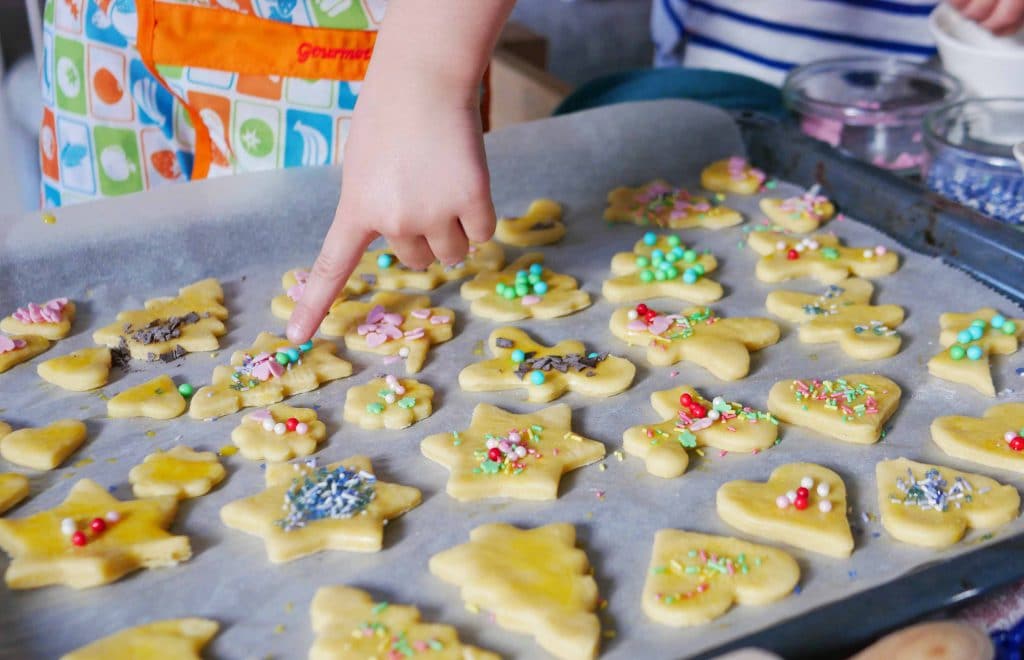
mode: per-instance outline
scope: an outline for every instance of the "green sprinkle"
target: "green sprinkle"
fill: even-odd
[[[386,601],[382,601],[375,604],[374,605],[371,611],[373,615],[378,615],[384,611],[389,607],[389,603]]]
[[[411,397],[405,397],[396,402],[400,407],[406,409],[410,409],[414,407],[417,402],[415,398]]]
[[[369,413],[378,415],[383,413],[384,409],[384,405],[378,402],[373,402],[368,404],[367,404],[366,408]]]

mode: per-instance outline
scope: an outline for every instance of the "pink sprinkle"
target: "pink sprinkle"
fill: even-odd
[[[410,339],[417,339],[421,338],[425,336],[425,329],[421,327],[405,332],[403,337]]]
[[[447,316],[436,315],[429,318],[432,325],[439,325],[446,324],[450,323],[451,319]]]
[[[719,455],[720,457],[724,457],[728,455],[728,451],[724,450],[720,450]]]
[[[520,300],[521,304],[525,306],[529,306],[534,305],[541,302],[541,297],[534,295],[525,295]]]
[[[426,319],[430,317],[431,313],[431,309],[416,309],[409,314],[414,317],[420,319]]]
[[[759,454],[761,450],[758,448],[754,448],[751,452],[752,455],[757,455]]]
[[[554,456],[558,456],[559,454],[559,450],[557,447],[552,450]]]
[[[419,652],[423,652],[427,650],[429,646],[425,641],[421,640],[416,640],[412,645],[415,650]]]
[[[13,339],[4,335],[0,335],[0,354],[6,353],[12,351],[21,349],[26,346],[26,341],[19,339]]]
[[[679,371],[677,370],[672,370],[669,375],[673,378],[677,377],[679,375]]]

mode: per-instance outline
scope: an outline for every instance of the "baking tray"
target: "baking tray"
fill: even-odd
[[[529,637],[510,633],[464,609],[455,588],[430,576],[425,565],[432,554],[466,540],[470,529],[487,521],[534,525],[564,520],[575,524],[608,607],[599,614],[607,630],[617,633],[602,646],[606,657],[675,657],[704,654],[750,640],[786,653],[830,652],[868,637],[901,618],[1020,575],[1021,519],[987,539],[977,533],[939,553],[890,541],[875,518],[865,523],[860,514],[876,512],[873,470],[876,461],[901,456],[977,471],[1023,487],[1022,477],[948,459],[927,438],[927,425],[937,413],[981,414],[993,400],[928,376],[923,363],[939,349],[937,318],[949,305],[961,311],[988,304],[1019,315],[1007,298],[929,255],[898,247],[905,260],[899,274],[879,281],[878,300],[907,306],[904,351],[890,360],[865,364],[848,359],[834,346],[803,346],[785,323],[782,342],[755,355],[749,378],[725,385],[692,364],[658,370],[647,365],[641,349],[624,347],[606,328],[613,306],[598,296],[612,253],[629,248],[644,230],[601,221],[605,193],[614,186],[657,178],[696,186],[702,165],[744,149],[733,118],[711,108],[683,101],[616,106],[511,128],[487,137],[495,200],[501,214],[520,213],[532,198],[550,195],[566,204],[569,232],[562,244],[544,249],[552,268],[574,275],[595,298],[595,306],[564,319],[519,324],[547,343],[578,336],[596,350],[613,350],[639,365],[633,389],[609,400],[563,397],[573,409],[575,431],[609,445],[605,471],[594,465],[565,477],[556,503],[497,500],[461,505],[443,493],[447,471],[419,456],[418,441],[429,434],[466,428],[473,405],[491,401],[518,413],[538,409],[517,394],[463,394],[455,384],[457,368],[482,358],[480,348],[495,324],[471,317],[454,284],[432,293],[433,303],[457,310],[456,337],[433,351],[420,378],[438,390],[436,414],[402,433],[366,432],[341,421],[346,388],[395,368],[370,355],[340,350],[356,366],[354,376],[292,400],[295,405],[319,406],[331,437],[318,455],[326,462],[361,453],[370,455],[382,479],[418,486],[424,493],[424,504],[387,526],[384,551],[371,555],[329,552],[279,566],[267,563],[261,540],[221,526],[216,512],[224,504],[262,489],[260,466],[237,455],[226,459],[230,478],[207,496],[183,503],[174,530],[191,536],[194,558],[176,568],[139,572],[114,584],[79,592],[60,587],[17,593],[0,588],[0,658],[52,657],[126,626],[175,616],[210,616],[223,624],[207,653],[215,658],[302,657],[312,641],[307,610],[317,586],[345,583],[368,589],[378,598],[419,604],[427,618],[456,624],[463,639],[517,658],[542,654]],[[204,424],[187,418],[166,422],[106,419],[101,395],[64,393],[37,379],[32,364],[90,344],[89,335],[118,312],[205,276],[223,280],[232,316],[219,353],[192,355],[172,366],[139,364],[102,390],[110,395],[162,372],[197,385],[260,331],[284,329],[268,310],[283,270],[311,262],[333,210],[338,190],[338,172],[327,168],[263,173],[159,189],[146,195],[66,208],[52,225],[31,214],[0,221],[0,308],[66,294],[81,302],[73,336],[31,363],[0,376],[0,416],[18,428],[70,415],[86,419],[91,439],[62,469],[32,475],[32,498],[8,515],[23,516],[59,503],[75,480],[88,476],[127,498],[127,471],[149,453],[181,442],[212,451],[226,445],[239,414]],[[857,550],[848,562],[792,550],[804,571],[799,592],[771,607],[738,608],[709,625],[681,631],[649,622],[638,605],[655,530],[667,527],[735,535],[714,513],[714,491],[727,479],[763,479],[778,465],[802,459],[836,468],[848,485]],[[612,456],[626,427],[656,421],[648,393],[690,382],[704,392],[763,407],[770,384],[783,378],[838,375],[877,368],[901,384],[906,397],[883,443],[869,447],[844,445],[796,428],[785,427],[780,446],[760,454],[695,457],[686,476],[668,481],[648,476],[639,460]],[[714,276],[728,291],[716,309],[727,316],[764,315],[763,298],[773,288],[753,279],[756,255],[743,247],[745,231],[737,227],[719,232],[681,231],[684,241],[715,252],[722,264]],[[852,244],[894,243],[867,225],[845,218],[829,226]],[[1016,386],[1012,359],[1002,359],[994,374],[1000,390]],[[956,590],[932,587],[937,573],[971,581]],[[757,219],[756,198],[728,198],[728,203]],[[846,163],[821,155],[825,174],[838,178]],[[840,206],[855,218],[856,201],[835,190]],[[865,207],[861,215],[873,222],[890,210]],[[962,297],[921,295],[938,286]],[[812,182],[797,168],[790,173],[802,186]],[[794,193],[799,187],[780,183],[778,193]],[[802,280],[786,288],[820,289]]]

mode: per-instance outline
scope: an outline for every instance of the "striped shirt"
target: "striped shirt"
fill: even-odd
[[[734,71],[779,85],[790,68],[814,60],[840,56],[879,55],[915,60],[927,59],[936,52],[927,24],[928,15],[937,3],[933,0],[653,0],[652,33],[655,45],[655,65],[660,66],[680,65]]]

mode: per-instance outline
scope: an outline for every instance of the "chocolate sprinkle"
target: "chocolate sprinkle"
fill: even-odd
[[[363,273],[359,276],[364,282],[372,286],[376,285],[377,281],[377,276],[372,273]]]
[[[172,350],[158,355],[153,353],[148,354],[147,358],[149,362],[161,361],[165,363],[170,363],[178,360],[184,357],[188,352],[180,345],[176,345]]]
[[[592,354],[587,355],[575,353],[562,356],[556,355],[551,355],[534,358],[532,352],[521,362],[517,366],[515,373],[522,381],[530,371],[557,371],[561,373],[566,373],[571,370],[582,372],[590,370],[587,376],[592,377],[596,373],[592,371],[601,362],[608,357],[608,353]]]
[[[144,345],[177,339],[181,334],[181,328],[186,325],[193,324],[200,320],[200,315],[195,312],[190,312],[182,316],[171,317],[165,320],[161,319],[156,319],[152,321],[143,328],[137,329],[127,326],[125,330],[132,340]]]
[[[531,226],[529,230],[532,231],[540,231],[550,229],[556,226],[556,222],[549,220],[545,221],[540,221]]]
[[[496,347],[505,349],[514,347],[514,343],[511,339],[505,338],[500,337],[495,339],[495,345]]]
[[[131,358],[130,350],[124,338],[122,336],[118,347],[110,349],[111,355],[111,363],[112,367],[124,370],[128,369]]]

